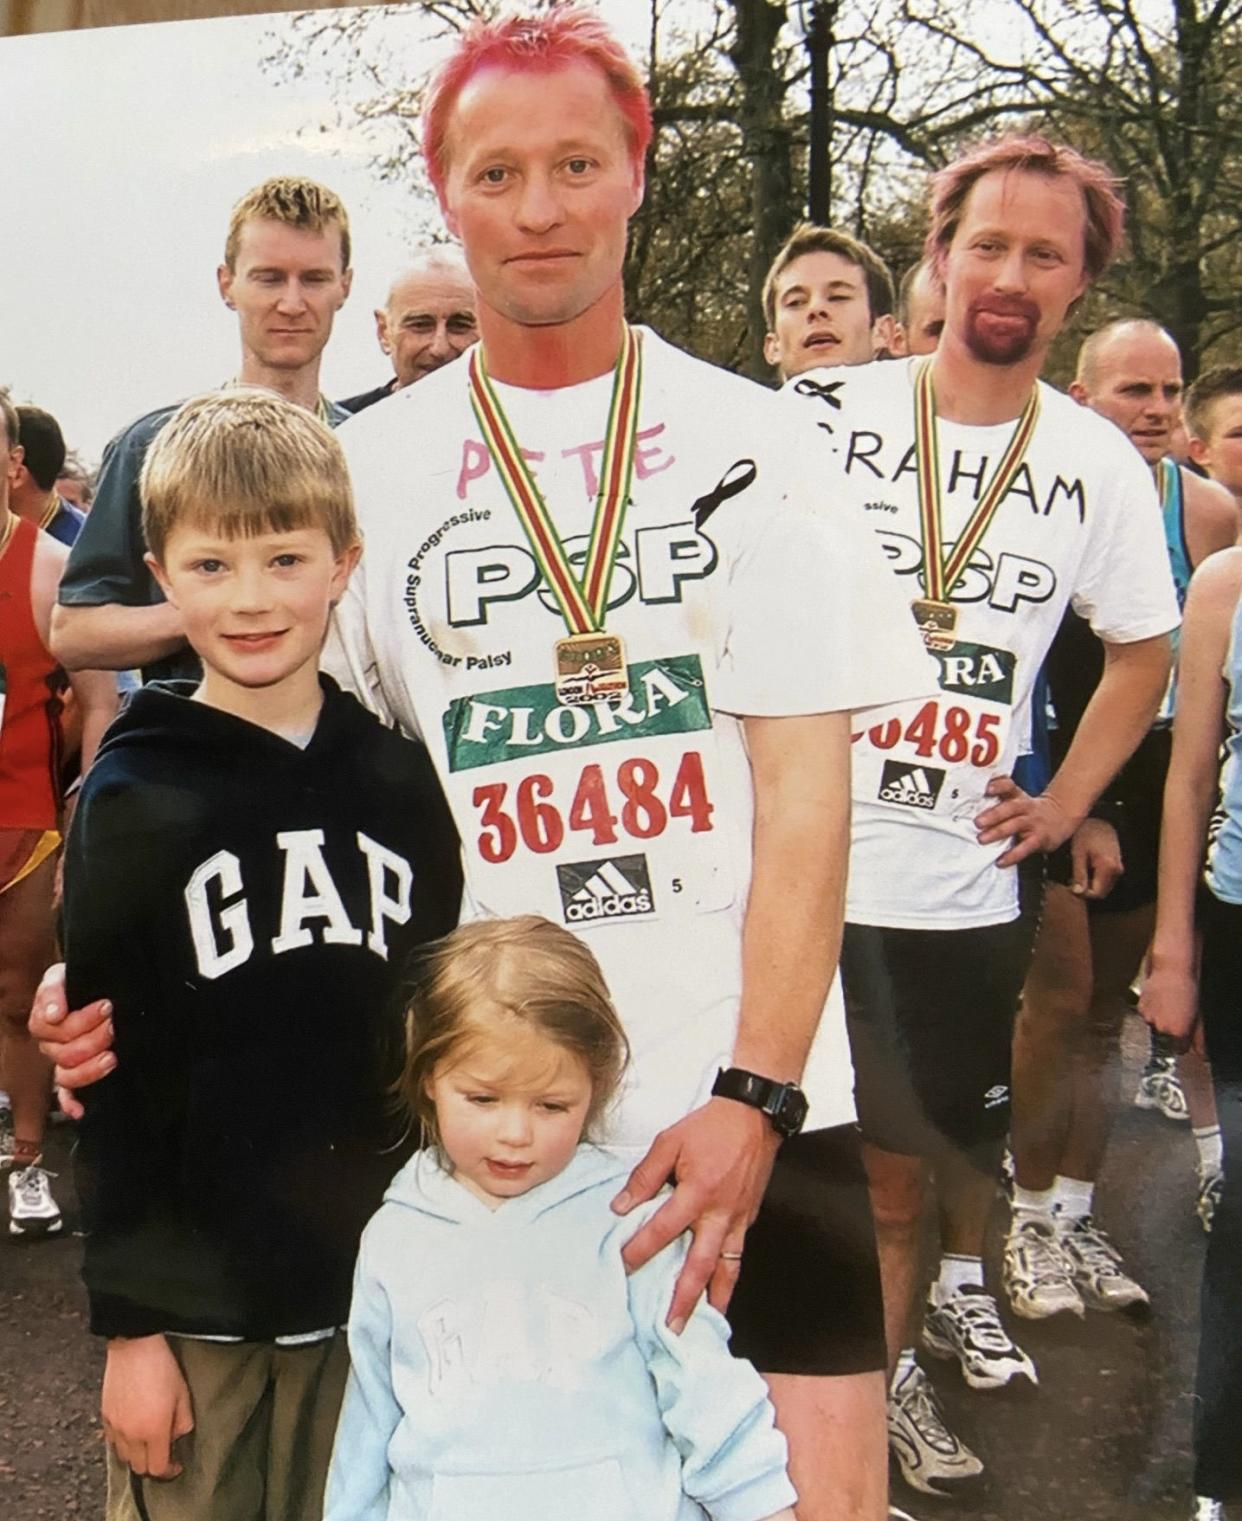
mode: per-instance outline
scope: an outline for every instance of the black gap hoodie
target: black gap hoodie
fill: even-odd
[[[66,850],[65,941],[69,1006],[106,996],[113,1001],[118,1068],[88,1091],[75,1164],[87,1233],[84,1268],[94,1332],[110,1337],[172,1332],[266,1339],[339,1325],[346,1316],[358,1236],[411,1143],[387,1089],[401,1061],[400,997],[414,949],[455,925],[462,892],[457,835],[425,748],[389,731],[324,676],[324,701],[315,731],[305,750],[245,720],[191,700],[192,682],[150,686],[139,691],[109,731],[84,785]]]

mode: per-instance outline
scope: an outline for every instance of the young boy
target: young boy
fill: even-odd
[[[1189,389],[1186,400],[1186,418],[1190,440],[1190,456],[1210,477],[1231,490],[1242,512],[1242,365],[1217,365],[1202,373]]]
[[[109,1446],[109,1521],[263,1521],[316,1519],[348,1360],[342,1332],[359,1234],[403,1154],[384,1095],[400,1057],[400,1028],[391,1006],[409,951],[455,924],[462,887],[456,836],[425,751],[385,729],[317,670],[328,618],[360,554],[351,491],[338,443],[308,411],[261,390],[236,389],[188,401],[153,442],[141,476],[147,561],[203,663],[204,679],[143,688],[110,731],[86,784],[71,834],[66,875],[67,976],[71,997],[112,999],[118,1068],[88,1094],[78,1156],[92,1330],[108,1339],[101,1414]]]

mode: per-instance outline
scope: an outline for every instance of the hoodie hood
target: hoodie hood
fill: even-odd
[[[303,756],[311,758],[326,745],[335,752],[334,742],[353,725],[370,723],[365,712],[353,697],[343,693],[331,678],[321,673],[319,679],[324,699],[311,740],[304,749],[260,725],[194,699],[198,683],[189,679],[153,682],[135,691],[104,735],[97,758],[109,756],[123,763],[126,751],[139,746],[145,758],[156,752],[199,767],[233,769],[240,754],[266,751],[270,760],[277,763],[282,755],[291,763]]]
[[[441,1164],[432,1150],[419,1151],[397,1174],[385,1195],[385,1202],[413,1209],[424,1215],[454,1223],[477,1223],[489,1219],[503,1220],[506,1226],[527,1224],[580,1195],[615,1180],[617,1192],[632,1169],[637,1156],[583,1142],[566,1168],[558,1175],[516,1197],[506,1200],[495,1211],[454,1178]]]

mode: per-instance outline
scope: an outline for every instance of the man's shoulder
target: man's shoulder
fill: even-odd
[[[1106,470],[1120,466],[1125,470],[1150,476],[1150,471],[1136,449],[1119,427],[1105,416],[1078,402],[1057,386],[1041,380],[1039,384],[1040,406],[1040,431],[1059,453],[1068,450],[1081,451],[1081,458],[1077,454],[1071,459],[1076,469],[1088,464],[1098,450],[1101,469]]]
[[[913,394],[911,374],[915,359],[887,359],[856,365],[817,366],[788,379],[778,394],[783,406],[807,408],[817,421],[831,421],[833,416],[866,417],[883,409],[883,414],[890,422],[894,415],[912,416],[911,401]]]
[[[1232,493],[1220,483],[1199,475],[1184,465],[1177,465],[1187,510],[1201,515],[1213,523],[1237,525],[1238,506]]]
[[[394,394],[396,389],[395,376],[383,384],[365,392],[339,400],[331,404],[334,408],[352,417]]]
[[[741,402],[772,399],[775,394],[770,387],[718,364],[695,355],[670,342],[651,329],[639,328],[642,335],[644,350],[644,384],[649,376],[666,383],[695,387],[686,397],[687,402],[691,402],[707,387]]]
[[[123,427],[112,438],[106,448],[106,453],[144,451],[180,406],[182,402],[178,400],[146,412]]]

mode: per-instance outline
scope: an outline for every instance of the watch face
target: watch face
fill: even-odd
[[[809,1105],[804,1093],[798,1088],[791,1086],[786,1088],[773,1119],[775,1126],[783,1136],[794,1136],[801,1130],[806,1118]]]

